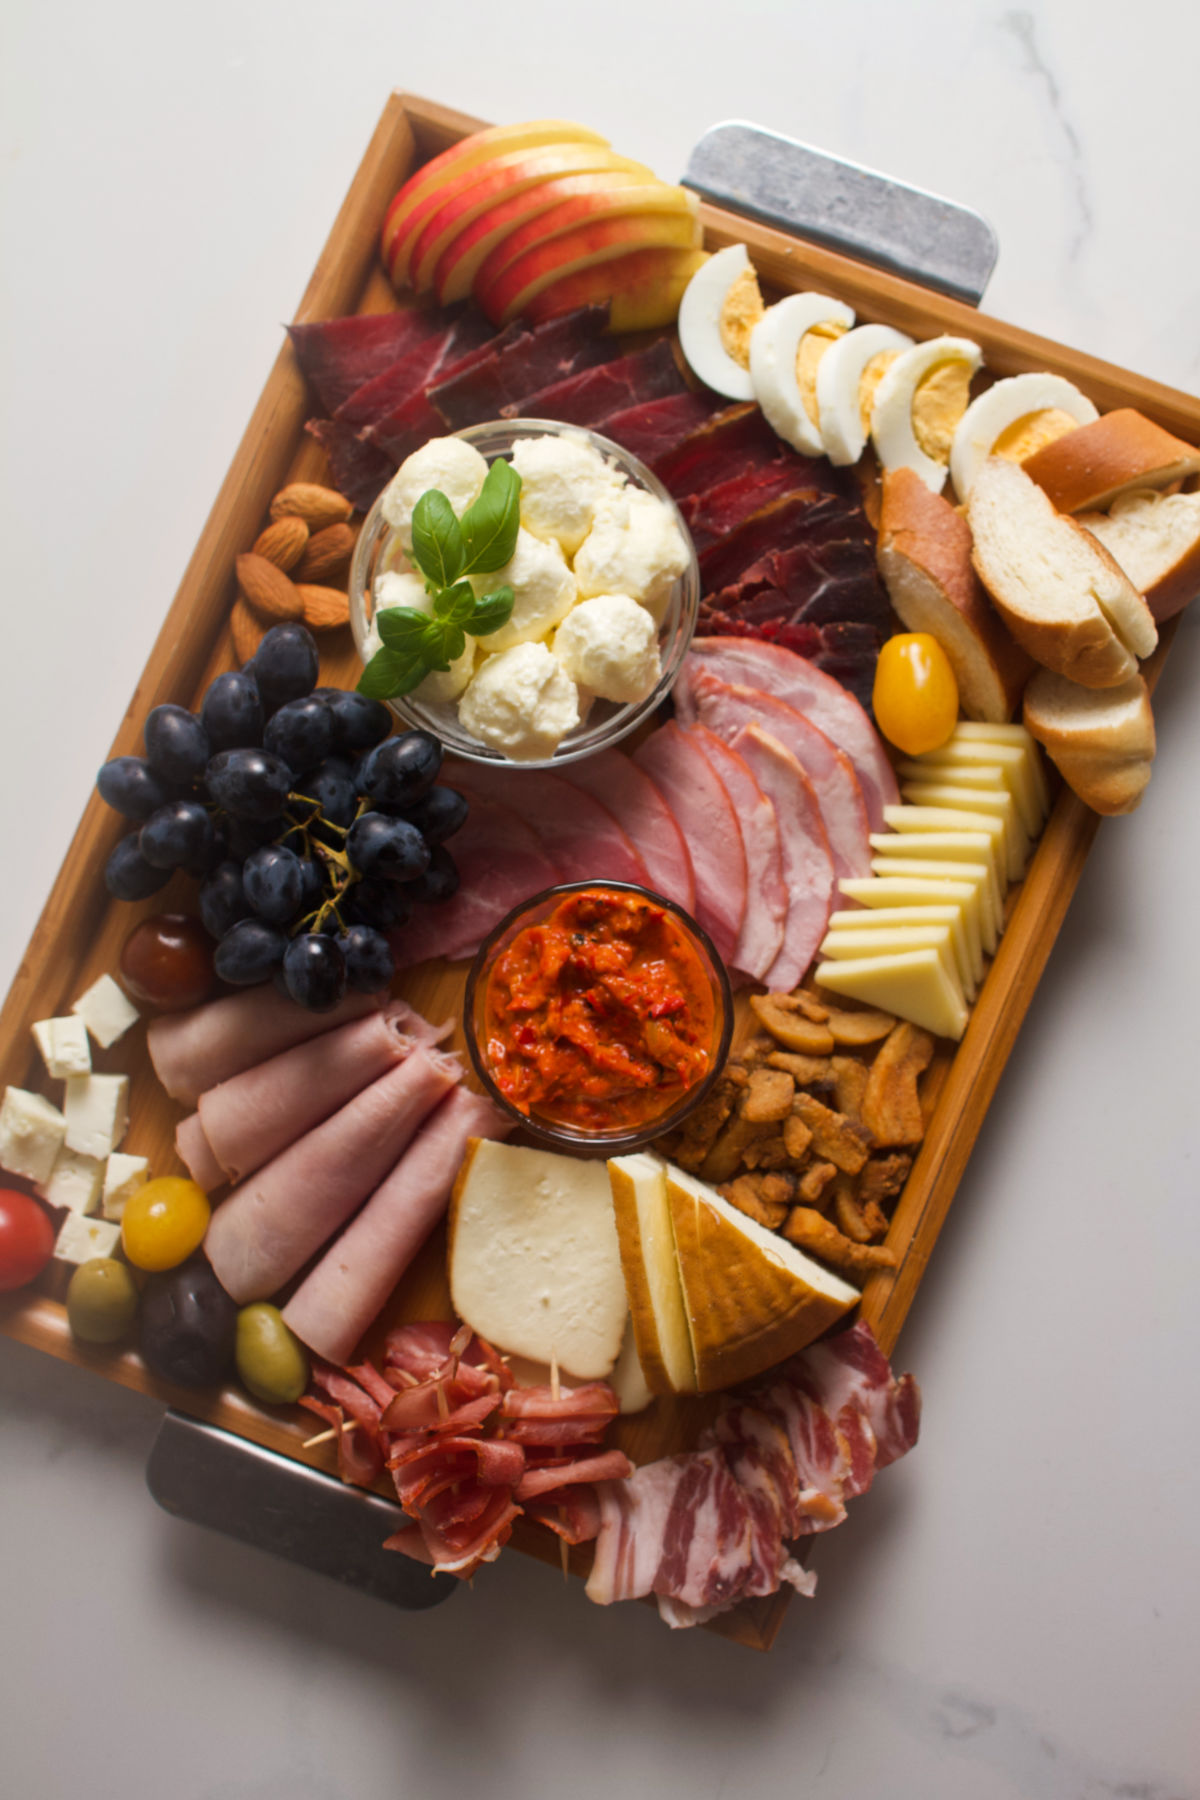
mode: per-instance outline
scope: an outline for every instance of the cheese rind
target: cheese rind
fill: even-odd
[[[49,1077],[64,1080],[73,1075],[85,1074],[91,1072],[91,1057],[87,1031],[82,1019],[74,1015],[36,1021],[31,1029]]]
[[[105,1165],[103,1161],[77,1152],[64,1144],[46,1181],[37,1184],[37,1192],[49,1205],[86,1215],[95,1213],[100,1205]]]
[[[36,1183],[48,1180],[65,1139],[66,1122],[61,1112],[40,1095],[9,1085],[0,1108],[0,1167]]]
[[[63,1107],[67,1146],[81,1154],[102,1160],[120,1145],[127,1124],[129,1080],[125,1075],[94,1074],[68,1078]]]
[[[857,960],[821,962],[816,971],[816,982],[830,991],[856,998],[895,1014],[935,1034],[956,1040],[961,1038],[967,1022],[967,1011],[936,950],[927,948]]]
[[[87,1218],[75,1212],[68,1212],[60,1229],[55,1243],[54,1254],[56,1258],[80,1265],[95,1258],[111,1257],[120,1239],[120,1226],[97,1218]]]
[[[638,1355],[650,1387],[657,1393],[695,1392],[697,1379],[675,1249],[666,1184],[667,1166],[663,1159],[646,1151],[609,1159],[608,1168],[621,1260]]]
[[[139,1018],[140,1014],[111,976],[103,974],[74,1003],[71,1010],[81,1018],[92,1036],[101,1047],[108,1048],[122,1037]]]
[[[104,1166],[101,1211],[105,1219],[119,1223],[122,1219],[126,1203],[148,1177],[148,1160],[142,1156],[115,1152],[110,1154]]]

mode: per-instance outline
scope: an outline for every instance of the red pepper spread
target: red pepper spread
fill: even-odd
[[[544,922],[523,928],[494,964],[487,984],[482,1035],[491,1072],[501,1092],[517,1109],[585,1130],[636,1129],[669,1111],[709,1071],[718,1023],[711,981],[695,947],[670,911],[641,896],[597,887],[566,896]]]

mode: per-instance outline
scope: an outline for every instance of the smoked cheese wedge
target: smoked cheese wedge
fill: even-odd
[[[673,1235],[667,1192],[667,1163],[651,1152],[638,1152],[609,1160],[608,1166],[617,1234],[637,1354],[649,1388],[659,1394],[696,1392],[697,1379]]]

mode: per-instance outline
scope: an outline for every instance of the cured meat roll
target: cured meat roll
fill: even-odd
[[[176,1153],[187,1168],[192,1178],[207,1194],[225,1183],[227,1176],[214,1154],[204,1129],[200,1116],[197,1111],[181,1121],[176,1130],[175,1139]]]
[[[164,1015],[150,1021],[147,1034],[148,1049],[157,1077],[170,1097],[193,1108],[203,1092],[290,1047],[379,1008],[380,996],[350,994],[332,1011],[320,1014],[308,1012],[270,986],[249,988],[188,1011]]]

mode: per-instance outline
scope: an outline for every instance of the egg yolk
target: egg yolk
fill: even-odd
[[[748,268],[740,272],[728,289],[720,312],[719,327],[721,344],[728,356],[743,369],[749,369],[749,342],[752,331],[762,318],[765,310],[754,269]]]
[[[1046,445],[1078,427],[1078,422],[1060,408],[1046,408],[1026,415],[1010,424],[1000,435],[992,446],[992,454],[1020,463]]]
[[[934,365],[917,383],[912,402],[913,433],[922,451],[933,460],[942,464],[948,464],[954,431],[968,404],[972,369],[968,363],[958,358],[952,358]]]
[[[877,663],[873,694],[875,721],[885,738],[908,756],[940,749],[951,737],[958,719],[958,691],[954,673],[941,645],[930,634],[895,635],[884,644]]]
[[[858,392],[858,402],[861,426],[865,436],[870,434],[872,414],[876,392],[884,375],[900,353],[899,351],[882,351],[867,362],[860,377]]]
[[[803,335],[798,346],[795,369],[797,383],[805,411],[812,422],[817,425],[819,417],[816,390],[817,371],[821,359],[832,343],[845,333],[846,326],[830,321],[824,321],[815,326]]]

